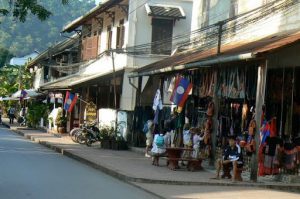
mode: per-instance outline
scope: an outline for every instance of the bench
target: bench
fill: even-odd
[[[202,159],[188,158],[171,158],[167,157],[167,165],[169,169],[174,170],[179,169],[179,166],[178,162],[181,161],[187,161],[187,168],[189,171],[193,171],[202,169],[201,163],[202,165]]]
[[[221,177],[222,178],[224,179],[225,178],[231,179],[232,178],[231,171],[232,169],[233,171],[232,165],[228,164],[224,164],[226,165],[223,165],[223,173]],[[241,176],[243,169],[244,171],[243,167],[239,168],[239,166],[236,171],[236,175],[235,173],[236,178],[233,180],[239,181],[243,181],[242,176]]]

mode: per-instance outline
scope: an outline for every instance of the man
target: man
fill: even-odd
[[[233,168],[233,180],[234,182],[237,178],[236,173],[237,175],[237,169],[242,167],[243,165],[242,155],[240,146],[237,143],[236,145],[235,137],[229,137],[229,144],[224,150],[222,159],[217,160],[217,171],[216,178],[219,179],[220,177],[220,173],[221,169],[225,166],[228,166]]]

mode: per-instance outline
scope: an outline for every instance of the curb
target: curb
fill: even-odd
[[[41,141],[38,139],[34,138],[34,136],[30,136],[25,134],[19,130],[12,130],[12,131],[28,139],[38,143],[61,154],[78,161],[89,166],[101,171],[124,182],[128,183],[134,186],[142,189],[147,192],[156,196],[156,197],[163,198],[155,193],[149,191],[133,183],[159,184],[172,185],[192,185],[205,186],[203,185],[210,186],[224,186],[247,187],[252,187],[259,188],[272,189],[284,191],[300,192],[300,188],[299,185],[294,185],[290,184],[286,185],[271,184],[253,183],[237,182],[239,183],[229,182],[210,182],[206,181],[200,182],[180,181],[162,180],[152,179],[133,177],[123,174],[119,171],[114,170],[100,164],[98,164],[88,160],[58,146],[53,145],[49,142]]]

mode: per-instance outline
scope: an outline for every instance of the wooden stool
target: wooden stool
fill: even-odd
[[[223,179],[227,177],[229,179],[231,179],[232,178],[231,171],[233,168],[231,164],[227,164],[223,165],[223,175],[220,177],[223,178]],[[242,174],[243,168],[237,168],[235,176],[235,179],[233,180],[242,181],[243,181],[241,174]]]

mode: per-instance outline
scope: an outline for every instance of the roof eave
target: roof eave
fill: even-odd
[[[92,9],[84,15],[80,17],[79,17],[70,23],[65,26],[61,32],[71,32],[77,28],[82,25],[88,20],[93,17],[99,14],[105,10],[110,8],[110,7],[123,1],[124,0],[108,0],[108,1],[102,4],[100,4]]]

